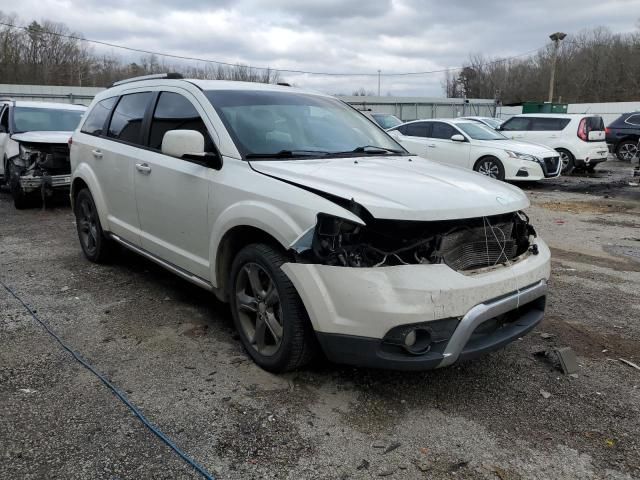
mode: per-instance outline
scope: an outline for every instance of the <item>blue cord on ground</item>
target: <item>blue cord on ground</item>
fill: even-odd
[[[59,343],[62,348],[68,352],[81,364],[92,373],[118,397],[134,414],[141,422],[187,463],[191,466],[207,480],[215,480],[214,476],[208,472],[199,464],[184,452],[157,427],[152,424],[137,407],[130,402],[123,393],[104,376],[72,349],[42,320],[37,315],[11,288],[1,281],[0,284],[17,300],[18,300],[29,313],[33,319],[37,321],[46,331],[51,336]]]

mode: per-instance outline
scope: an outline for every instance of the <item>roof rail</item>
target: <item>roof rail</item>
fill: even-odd
[[[149,80],[154,79],[183,79],[184,77],[179,73],[163,73],[161,74],[154,74],[134,77],[114,82],[108,87],[110,88],[116,86],[133,82]]]

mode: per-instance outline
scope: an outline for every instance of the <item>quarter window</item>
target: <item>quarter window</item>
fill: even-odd
[[[112,117],[107,136],[133,144],[142,144],[141,134],[142,130],[142,124],[147,106],[152,96],[152,92],[141,92],[122,96],[116,107]]]
[[[432,129],[430,137],[438,139],[445,139],[450,140],[454,134],[458,133],[455,128],[448,124],[441,122],[432,122]]]
[[[82,132],[94,135],[101,135],[103,132],[103,128],[108,117],[118,97],[112,97],[102,100],[96,104],[88,115],[81,129]]]
[[[636,114],[629,116],[625,121],[625,123],[636,126],[640,126],[640,115]]]
[[[205,141],[205,152],[214,152],[214,146],[205,124],[203,120],[194,106],[189,100],[180,94],[169,92],[162,92],[159,98],[152,120],[150,133],[149,146],[154,149],[161,150],[162,141],[165,133],[171,130],[196,130],[203,134]]]

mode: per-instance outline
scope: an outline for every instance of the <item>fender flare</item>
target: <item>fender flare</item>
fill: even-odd
[[[270,204],[250,200],[232,204],[220,214],[213,225],[210,241],[210,258],[211,282],[214,287],[218,287],[217,271],[218,257],[223,237],[235,227],[252,227],[258,229],[275,238],[282,247],[286,249],[307,229],[316,223],[315,216],[309,219],[309,223],[303,226],[297,222],[285,211]]]

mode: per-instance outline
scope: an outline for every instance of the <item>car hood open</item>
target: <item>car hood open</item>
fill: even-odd
[[[67,144],[73,132],[65,131],[32,131],[28,132],[18,133],[11,136],[12,139],[19,142],[34,143],[61,144]]]
[[[357,202],[368,210],[375,218],[424,221],[430,221],[469,218],[501,214],[520,210],[529,206],[528,198],[520,189],[469,170],[442,165],[416,156],[396,157],[368,157],[272,161],[251,161],[252,168],[261,173],[307,188]]]

